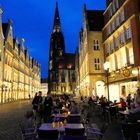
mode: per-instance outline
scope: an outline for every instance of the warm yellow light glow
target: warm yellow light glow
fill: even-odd
[[[134,69],[133,71],[132,69],[132,74],[137,75],[138,75],[138,70]]]
[[[107,60],[104,64],[104,70],[106,70],[110,68],[110,64]]]

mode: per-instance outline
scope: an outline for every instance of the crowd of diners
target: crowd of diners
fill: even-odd
[[[79,102],[75,102],[74,99],[74,95],[69,95],[65,94],[61,95],[53,95],[48,92],[46,97],[44,99],[42,96],[42,92],[40,91],[36,93],[33,99],[32,103],[34,115],[34,118],[38,126],[42,124],[40,123],[45,123],[50,122],[52,118],[52,114],[66,113],[75,114],[80,114],[84,116],[84,118],[88,119],[87,116],[87,115],[89,111],[89,107],[90,105],[90,109],[94,104],[95,103],[100,105],[102,110],[102,115],[105,115],[106,111],[106,107],[116,106],[117,107],[117,111],[122,111],[129,110],[129,114],[127,117],[128,121],[135,122],[138,120],[140,120],[140,89],[138,89],[136,95],[135,93],[132,99],[131,94],[129,94],[125,99],[121,97],[119,102],[115,101],[114,102],[108,101],[106,97],[101,96],[101,97],[96,96],[88,97],[81,96],[80,100]]]
[[[54,120],[56,114],[63,114],[67,116],[70,114],[77,114],[81,116],[81,123],[88,123],[89,116],[88,115],[93,112],[95,112],[99,109],[101,109],[97,112],[100,112],[102,118],[103,116],[108,117],[107,113],[107,109],[112,108],[116,108],[116,114],[120,114],[121,122],[124,123],[140,123],[140,89],[138,89],[136,93],[135,93],[133,97],[132,97],[130,93],[126,98],[120,98],[120,101],[116,101],[112,102],[113,101],[108,101],[106,97],[102,96],[101,97],[95,96],[90,97],[82,96],[76,99],[74,94],[68,95],[67,94],[57,95],[51,94],[48,92],[46,96],[42,98],[42,92],[40,91],[36,93],[32,101],[33,117],[33,121],[36,128],[38,128],[44,123],[51,123],[56,120]],[[126,112],[124,111],[130,112],[127,115],[123,114],[124,116],[122,119],[120,112]],[[105,122],[109,120],[105,119]]]
[[[136,92],[133,96],[133,98],[131,94],[127,94],[129,95],[125,98],[122,98],[121,96],[120,101],[117,102],[116,99],[114,102],[106,100],[108,99],[102,95],[100,98],[97,96],[95,97],[94,95],[93,99],[91,98],[92,101],[99,105],[100,105],[100,106],[102,110],[102,115],[105,115],[107,107],[116,107],[116,113],[120,111],[122,113],[121,111],[126,111],[130,112],[126,115],[128,116],[125,116],[125,121],[130,122],[137,122],[137,120],[140,120],[140,89],[138,88]]]
[[[74,100],[74,95],[69,95],[65,94],[61,95],[53,95],[48,92],[46,97],[42,97],[42,92],[40,91],[35,94],[35,95],[32,102],[34,117],[37,127],[38,127],[43,123],[47,123],[52,122],[53,115],[56,114],[82,114],[85,120],[87,120],[86,119],[88,112],[88,107],[90,98],[84,97],[78,102]]]

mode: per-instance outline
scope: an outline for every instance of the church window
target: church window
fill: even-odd
[[[67,66],[68,69],[71,69],[72,67],[71,63],[70,65],[69,63]]]
[[[51,54],[52,57],[53,54],[52,50],[50,54]]]
[[[59,52],[59,56],[62,56],[62,50],[60,48]]]
[[[63,65],[62,64],[59,64],[58,68],[61,68],[59,69],[63,68]]]
[[[50,71],[52,68],[52,61],[50,61]]]

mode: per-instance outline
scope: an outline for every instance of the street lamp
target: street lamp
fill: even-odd
[[[109,94],[109,72],[110,64],[107,60],[104,64],[104,67],[106,79],[107,90],[108,96],[108,101],[110,101]]]

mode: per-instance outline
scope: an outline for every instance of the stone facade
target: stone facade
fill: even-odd
[[[137,81],[139,81],[140,51],[140,32],[139,34],[140,28],[139,11],[140,11],[139,7],[140,3],[139,0],[111,0],[108,5],[107,9],[104,13],[105,23],[105,25],[103,29],[103,44],[105,52],[105,60],[109,62],[110,64],[109,88],[110,98],[112,100],[119,100],[120,97],[125,97],[130,93],[134,94],[136,92],[137,86],[138,86]]]
[[[86,6],[84,6],[84,11],[83,28],[80,33],[80,44],[79,63],[80,82],[79,86],[80,94],[86,96],[99,95],[100,97],[103,93],[104,95],[104,80],[105,82],[103,66],[104,60],[104,56],[102,42],[102,37],[103,17],[103,11],[99,10],[88,10],[87,11]],[[97,18],[99,18],[101,22],[96,22],[99,21]]]
[[[28,52],[28,48],[25,49],[24,43],[24,39],[22,39],[20,45],[17,38],[13,38],[13,32],[12,21],[10,20],[6,23],[2,23],[2,11],[0,8],[0,103],[4,103],[17,100],[20,99],[25,99],[29,98],[29,94],[31,98],[32,97],[34,96],[35,92],[39,90],[40,82],[40,64],[34,59],[29,56]]]

